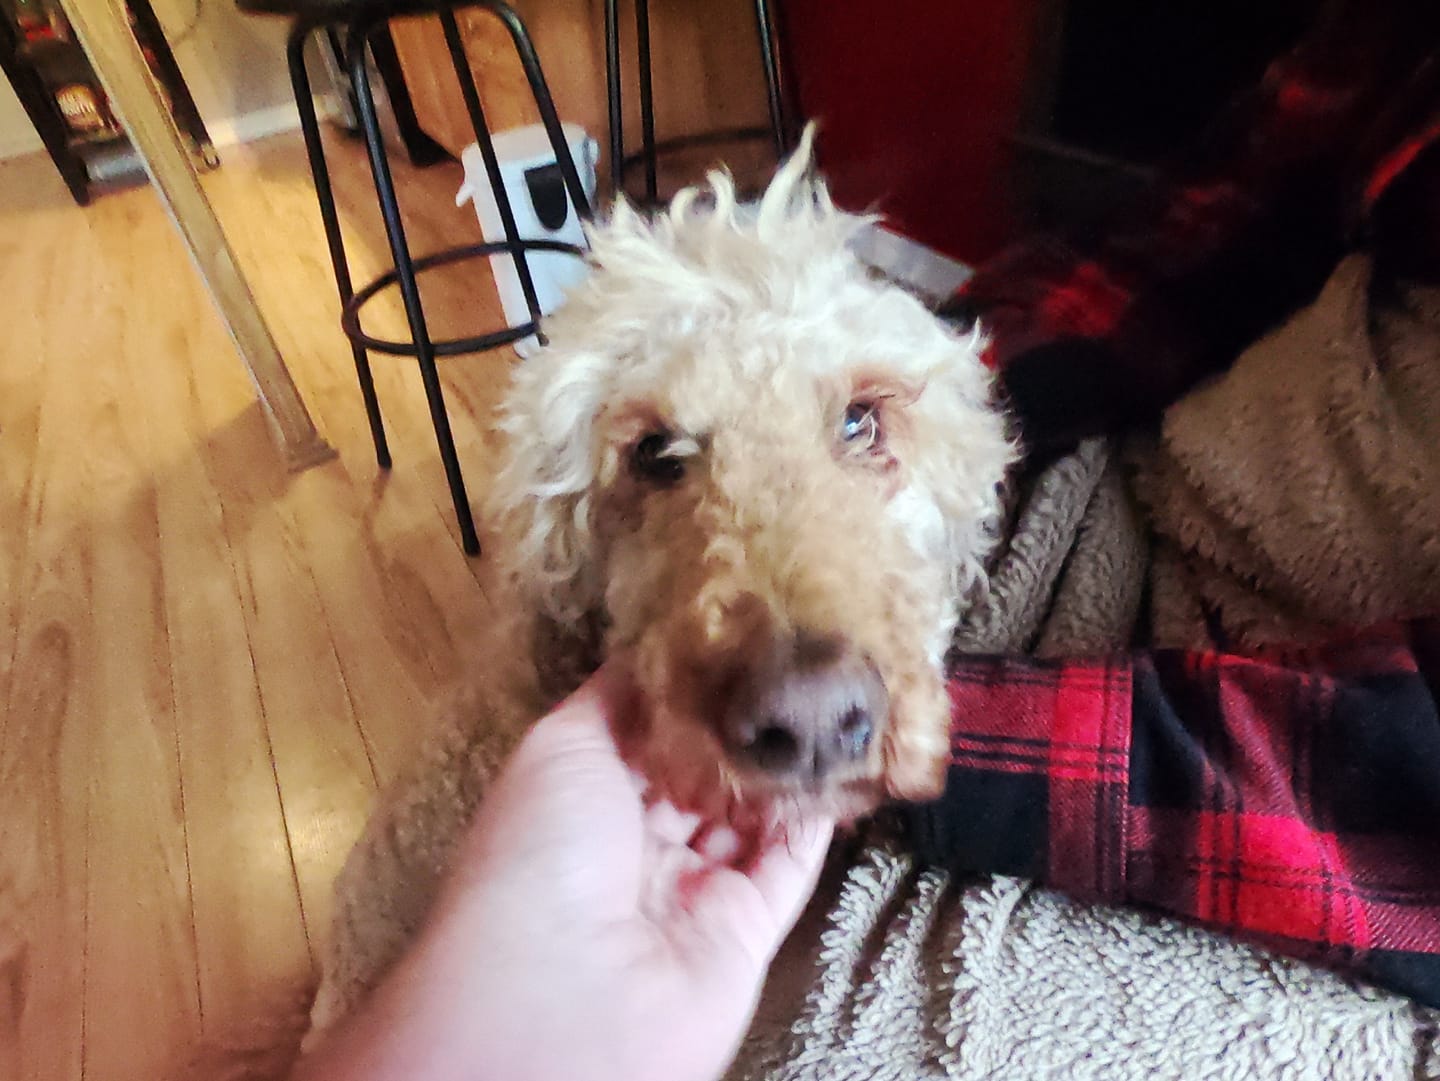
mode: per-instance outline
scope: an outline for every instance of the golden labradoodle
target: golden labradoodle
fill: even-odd
[[[923,798],[938,793],[948,749],[944,655],[959,613],[983,583],[983,565],[998,527],[1000,483],[1015,454],[974,334],[956,335],[912,296],[867,272],[848,245],[865,220],[838,211],[811,172],[809,132],[757,204],[742,204],[723,174],[681,194],[653,220],[622,204],[592,234],[593,272],[547,325],[548,347],[518,368],[503,412],[509,450],[490,508],[502,539],[493,546],[534,629],[529,656],[502,659],[535,677],[524,707],[509,693],[465,701],[385,799],[339,880],[335,932],[314,1019],[320,1027],[350,1006],[393,957],[420,919],[453,842],[479,799],[498,716],[536,716],[605,656],[631,667],[648,706],[631,735],[646,777],[678,804],[774,817],[803,804],[854,818],[888,797]]]

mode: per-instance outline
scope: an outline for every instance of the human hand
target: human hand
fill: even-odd
[[[812,890],[832,830],[828,821],[743,835],[726,823],[704,822],[665,803],[646,806],[642,782],[621,760],[610,728],[634,706],[633,691],[615,672],[603,671],[532,729],[499,776],[456,854],[450,877],[422,937],[368,1004],[317,1051],[312,1078],[501,1079],[505,1081],[709,1081],[724,1071],[749,1021],[769,962]]]

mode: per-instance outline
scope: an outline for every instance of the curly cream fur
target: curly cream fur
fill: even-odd
[[[490,769],[486,734],[563,693],[605,654],[632,666],[651,708],[639,740],[646,772],[681,802],[765,800],[728,771],[711,716],[720,676],[800,632],[842,636],[872,661],[888,689],[892,719],[861,769],[832,798],[832,811],[861,814],[885,794],[920,798],[936,791],[948,747],[943,658],[959,613],[978,588],[998,524],[999,486],[1014,456],[974,334],[955,335],[910,295],[872,276],[846,246],[865,219],[839,212],[810,170],[811,131],[756,204],[743,204],[725,173],[679,195],[666,212],[650,220],[623,203],[591,235],[593,272],[546,327],[549,346],[518,368],[501,419],[510,447],[489,508],[502,536],[494,547],[535,630],[528,660],[541,695],[522,706],[508,692],[454,713],[417,770],[389,792],[341,876],[334,941],[315,1015],[317,1028],[348,1008],[387,966],[426,909],[436,876]],[[626,466],[638,438],[661,431],[685,475],[672,485],[648,485]],[[840,438],[848,404],[875,402],[880,420],[853,441]]]
[[[680,685],[679,661],[719,665],[747,632],[764,640],[797,628],[849,635],[875,657],[896,704],[896,720],[877,767],[892,795],[925,795],[945,750],[941,659],[961,604],[981,583],[999,512],[998,485],[1013,456],[974,334],[956,335],[933,318],[917,299],[869,274],[847,245],[867,219],[839,212],[811,171],[809,131],[800,150],[785,164],[757,204],[743,204],[723,172],[677,196],[668,211],[650,220],[623,203],[591,238],[595,271],[548,326],[549,348],[518,371],[502,417],[511,453],[495,485],[491,510],[507,538],[502,554],[526,604],[557,628],[598,614],[609,624],[605,652],[630,654],[659,707],[652,728],[657,739],[697,748],[696,770],[712,773],[724,757],[696,721],[704,704]],[[883,400],[888,472],[836,448],[835,433],[848,402],[868,394]],[[650,429],[673,434],[667,454],[686,461],[686,479],[671,492],[640,492],[624,466],[631,443]],[[739,610],[756,602],[765,611],[757,621]],[[656,768],[681,768],[668,754]]]

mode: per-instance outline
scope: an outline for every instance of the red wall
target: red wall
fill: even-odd
[[[838,203],[849,210],[878,209],[893,227],[919,241],[969,263],[980,261],[1010,239],[1014,223],[1004,180],[1005,136],[1014,131],[1026,74],[1036,0],[892,0],[887,5],[850,0],[782,0],[784,57],[801,114],[822,121],[818,156]]]

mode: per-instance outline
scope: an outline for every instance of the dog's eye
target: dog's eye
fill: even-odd
[[[874,403],[867,401],[856,401],[849,404],[844,415],[841,427],[841,437],[844,442],[865,447],[874,446],[878,441],[880,432],[878,411]]]
[[[636,443],[631,453],[631,467],[636,476],[653,484],[668,485],[676,483],[683,478],[685,467],[683,459],[670,453],[673,439],[669,433],[655,432],[645,436]]]

